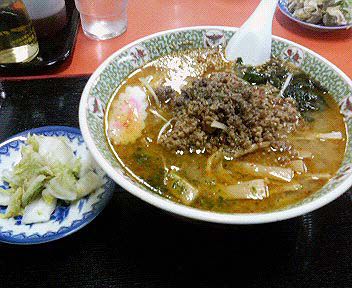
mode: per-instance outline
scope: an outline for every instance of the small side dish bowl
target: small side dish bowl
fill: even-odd
[[[114,53],[97,69],[88,82],[83,92],[80,104],[79,119],[83,137],[94,158],[106,173],[121,186],[134,195],[155,206],[175,214],[194,219],[217,223],[232,224],[251,224],[273,222],[298,216],[319,208],[334,200],[346,191],[352,185],[352,167],[351,163],[352,151],[352,143],[348,140],[347,149],[344,161],[337,174],[320,190],[297,204],[275,211],[263,213],[240,214],[218,213],[196,209],[175,203],[152,192],[129,176],[110,150],[105,136],[104,115],[109,100],[115,92],[117,88],[128,75],[150,61],[159,57],[176,51],[224,45],[238,29],[219,26],[202,26],[177,29],[161,32],[145,37],[126,46]],[[273,37],[272,55],[291,62],[313,76],[329,90],[341,108],[341,112],[345,118],[348,134],[352,133],[352,82],[342,71],[322,57],[314,52],[293,42],[277,37]]]
[[[281,12],[291,20],[303,27],[314,31],[326,32],[330,32],[338,30],[344,30],[349,29],[352,27],[352,23],[344,25],[336,26],[327,26],[309,23],[301,20],[294,17],[287,7],[287,1],[289,0],[279,0],[278,2],[278,6]]]
[[[48,222],[29,224],[22,224],[22,215],[7,219],[0,219],[0,242],[4,242],[12,244],[21,244],[23,245],[43,243],[53,241],[64,237],[80,229],[92,221],[105,207],[113,195],[114,183],[112,180],[105,176],[103,186],[91,194],[69,205],[61,203],[57,205]],[[25,131],[16,135],[11,137],[0,145],[0,172],[6,169],[9,169],[21,159],[20,148],[25,145],[25,141],[28,135],[61,136],[67,138],[75,153],[79,156],[88,152],[79,129],[75,128],[60,126],[46,126]],[[6,210],[6,206],[0,206],[0,213],[4,214]],[[0,182],[0,187],[6,188],[6,183]]]

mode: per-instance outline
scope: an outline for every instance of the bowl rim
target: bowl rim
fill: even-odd
[[[286,16],[291,20],[304,27],[315,30],[328,32],[329,31],[346,30],[351,28],[352,27],[352,23],[336,26],[327,26],[310,23],[304,21],[294,17],[287,7],[287,0],[279,0],[278,2],[279,10]]]
[[[146,202],[163,210],[189,218],[208,222],[226,224],[257,224],[273,222],[284,220],[302,215],[317,209],[331,202],[344,193],[352,184],[352,174],[347,177],[334,189],[322,196],[302,205],[284,210],[260,213],[226,213],[212,212],[190,207],[180,204],[174,202],[147,190],[148,189],[142,189],[127,181],[123,176],[116,173],[114,168],[110,164],[101,154],[95,144],[88,127],[87,115],[88,107],[88,99],[91,88],[95,85],[98,78],[101,73],[118,54],[146,40],[163,35],[182,31],[199,30],[211,30],[236,31],[240,28],[235,27],[221,26],[191,26],[161,31],[138,39],[119,49],[106,59],[96,70],[89,79],[82,93],[79,108],[79,122],[83,138],[88,148],[97,162],[108,175],[118,184],[130,193]],[[341,77],[352,87],[352,80],[336,66],[315,52],[301,45],[277,36],[273,36],[273,40],[280,41],[301,49],[329,65]]]

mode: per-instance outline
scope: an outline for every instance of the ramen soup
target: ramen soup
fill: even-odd
[[[259,67],[244,66],[240,59],[236,62],[226,62],[222,51],[202,50],[192,50],[162,57],[133,72],[119,87],[109,103],[105,119],[107,139],[113,152],[129,174],[152,191],[175,202],[205,210],[234,213],[262,212],[276,210],[297,203],[318,190],[333,177],[343,160],[346,142],[346,128],[338,106],[331,95],[315,80],[291,64],[274,59]]]

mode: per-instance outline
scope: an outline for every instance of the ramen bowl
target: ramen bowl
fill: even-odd
[[[310,212],[327,204],[343,194],[352,184],[352,167],[351,163],[352,151],[352,143],[347,139],[347,147],[343,163],[336,174],[323,188],[297,203],[272,212],[254,213],[219,213],[192,208],[169,200],[149,190],[139,182],[130,176],[119,161],[115,157],[109,146],[105,133],[104,116],[109,100],[114,94],[121,83],[133,72],[154,59],[174,52],[198,48],[224,46],[238,28],[212,26],[200,26],[164,31],[140,39],[122,48],[109,57],[94,73],[90,78],[83,92],[80,104],[79,118],[82,134],[89,149],[99,165],[115,182],[132,194],[150,204],[174,214],[198,220],[227,224],[254,224],[278,221],[294,217]],[[341,70],[319,55],[308,49],[290,41],[273,36],[272,55],[292,63],[321,82],[329,91],[340,106],[340,110],[344,117],[347,128],[347,134],[352,133],[352,82]]]

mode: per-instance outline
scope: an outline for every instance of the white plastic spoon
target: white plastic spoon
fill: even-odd
[[[271,53],[272,31],[272,23],[278,0],[262,0],[256,9],[253,13],[229,41],[225,51],[226,58],[233,61],[240,57],[241,57],[245,65],[259,65],[264,63],[270,59]]]

